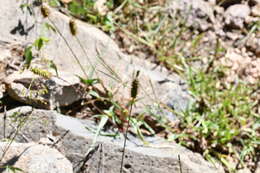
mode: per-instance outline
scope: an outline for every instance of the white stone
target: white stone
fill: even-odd
[[[10,166],[22,169],[24,172],[29,173],[73,173],[72,166],[72,164],[60,153],[55,149],[45,146],[34,143],[20,143],[12,142],[6,153],[0,163],[6,166]],[[9,142],[0,142],[0,155],[2,159],[2,157],[4,152],[3,152],[7,147],[9,144]],[[13,163],[11,163],[10,160],[17,160]],[[2,173],[8,173],[7,169]],[[7,163],[10,162],[10,165]]]

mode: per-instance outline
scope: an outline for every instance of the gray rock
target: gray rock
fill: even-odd
[[[84,88],[81,86],[79,78],[75,76],[61,72],[59,77],[55,76],[49,78],[45,78],[42,76],[36,75],[27,69],[22,72],[15,72],[7,77],[5,80],[5,82],[9,96],[16,100],[36,107],[49,109],[53,109],[58,106],[67,106],[84,97]]]
[[[0,156],[1,162],[0,166],[10,166],[18,168],[22,170],[27,173],[73,173],[72,164],[60,153],[55,149],[49,148],[51,147],[41,145],[34,143],[20,143],[12,142],[8,148],[9,142],[0,142]],[[9,171],[1,167],[0,170],[3,173],[8,173]],[[5,149],[7,152],[4,154]]]
[[[225,13],[225,24],[230,27],[236,29],[240,29],[244,27],[244,23],[246,19],[249,15],[250,13],[250,9],[247,5],[239,4],[237,5],[233,5],[228,8]]]
[[[16,141],[22,142],[31,141],[38,142],[40,139],[45,138],[50,134],[56,138],[52,142],[53,144],[60,140],[60,147],[53,145],[73,163],[74,168],[78,168],[87,151],[93,146],[99,146],[92,156],[87,162],[87,172],[97,172],[97,171],[109,173],[119,172],[122,152],[123,143],[122,136],[113,138],[104,136],[98,136],[96,143],[92,144],[95,140],[95,135],[87,129],[91,129],[95,131],[96,124],[89,120],[80,120],[59,114],[53,111],[37,110],[27,106],[28,107],[21,107],[7,112],[7,120],[6,137],[13,133],[18,126],[19,128],[19,132],[15,138]],[[203,172],[214,173],[222,173],[223,169],[220,167],[216,167],[206,161],[198,154],[196,154],[174,143],[156,143],[145,146],[137,145],[128,140],[126,150],[124,166],[124,172],[162,173],[169,172],[180,172],[180,163],[181,161],[182,173],[199,173]],[[1,118],[0,123],[0,129],[2,129],[3,123]],[[3,131],[0,131],[0,136],[3,136]],[[67,135],[63,136],[67,130],[68,131]],[[178,158],[180,155],[180,161]]]
[[[15,40],[19,41],[25,45],[35,40],[41,34],[51,39],[51,40],[41,52],[41,54],[53,60],[57,66],[58,70],[77,75],[85,76],[70,50],[63,39],[66,38],[70,47],[75,53],[82,66],[85,70],[87,74],[92,72],[94,66],[94,74],[93,78],[99,78],[118,100],[123,101],[120,103],[127,103],[130,96],[131,81],[133,80],[133,73],[140,69],[140,88],[138,96],[139,101],[134,110],[141,112],[145,106],[153,105],[155,103],[164,103],[165,105],[174,104],[179,97],[183,98],[184,102],[176,104],[188,104],[189,101],[187,92],[179,84],[181,80],[177,75],[168,74],[167,70],[164,68],[139,59],[135,57],[122,54],[115,42],[109,38],[106,34],[94,27],[82,22],[76,20],[78,30],[77,37],[85,51],[81,47],[78,43],[77,39],[71,35],[68,25],[70,18],[57,11],[50,9],[49,19],[43,19],[38,7],[34,7],[33,11],[36,16],[31,16],[26,12],[23,13],[20,8],[21,1],[14,2],[4,1],[0,8],[0,26],[3,30],[0,34],[0,38],[6,41],[12,42]],[[63,38],[57,33],[44,30],[40,33],[40,30],[46,22],[57,27]],[[175,92],[171,96],[165,97],[171,87]],[[17,29],[19,22],[24,28],[24,32]],[[166,88],[166,83],[169,88]],[[163,100],[164,97],[168,100]]]
[[[193,28],[198,29],[204,31],[210,28],[212,23],[216,22],[215,21],[215,20],[212,7],[209,3],[202,0],[169,0],[167,6],[170,13],[173,17],[174,16],[178,14],[178,11],[182,17],[187,19],[186,25],[188,26],[192,26]]]

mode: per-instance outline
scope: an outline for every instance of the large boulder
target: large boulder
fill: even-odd
[[[76,37],[71,35],[69,28],[70,17],[67,16],[53,9],[49,8],[50,13],[48,18],[43,18],[41,14],[38,6],[32,5],[32,16],[26,11],[21,11],[21,1],[12,2],[6,1],[1,4],[0,11],[0,26],[3,30],[0,34],[0,38],[8,42],[16,41],[21,43],[23,46],[33,42],[41,35],[52,39],[43,50],[39,54],[54,61],[59,71],[84,76],[86,76],[79,66],[78,61],[85,70],[87,74],[91,73],[94,68],[94,74],[93,78],[99,78],[116,99],[125,105],[129,101],[131,84],[135,72],[139,70],[140,74],[139,78],[140,84],[140,88],[138,96],[138,103],[134,109],[137,111],[143,110],[144,107],[162,103],[175,109],[184,108],[188,105],[189,100],[189,96],[186,91],[186,87],[181,79],[176,74],[169,74],[165,68],[154,65],[146,61],[141,60],[133,56],[127,56],[121,52],[115,42],[108,37],[105,33],[94,27],[80,21],[76,20],[77,29],[77,33]],[[55,27],[59,32],[46,31],[43,26],[46,22]],[[71,51],[72,49],[78,60],[77,62]]]
[[[31,173],[73,173],[72,164],[59,152],[55,149],[45,146],[34,143],[26,143],[6,142],[0,142],[0,172],[5,173],[9,173],[8,166],[10,169],[14,168],[18,168],[22,170],[22,172]]]
[[[24,107],[20,107],[7,112],[5,135],[3,130],[0,131],[0,136],[12,137],[19,142],[31,142],[44,143],[57,148],[62,153],[73,163],[74,171],[81,165],[85,157],[88,150],[92,147],[96,148],[92,154],[93,154],[86,163],[88,172],[96,172],[102,170],[107,173],[119,172],[121,160],[123,144],[123,137],[113,137],[99,136],[95,139],[95,123],[89,120],[81,120],[59,114],[54,111],[38,110],[28,106]],[[151,143],[148,146],[138,145],[132,140],[127,140],[124,167],[124,172],[162,173],[168,172],[179,173],[181,168],[183,173],[199,173],[203,172],[214,173],[222,173],[223,169],[215,167],[214,165],[204,160],[201,155],[192,152],[174,143],[161,143],[163,142]],[[0,123],[0,129],[3,129],[3,121],[1,118]],[[19,129],[19,133],[14,136],[16,129]]]

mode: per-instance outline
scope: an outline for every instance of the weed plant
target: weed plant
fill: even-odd
[[[178,127],[170,127],[169,122],[163,117],[155,115],[157,123],[168,133],[167,140],[174,140],[192,150],[200,153],[207,159],[211,161],[220,161],[225,167],[227,172],[235,172],[238,168],[248,167],[253,171],[256,169],[257,157],[259,157],[259,146],[260,142],[259,129],[260,120],[258,106],[259,108],[259,101],[255,95],[259,89],[258,85],[253,86],[241,81],[237,81],[233,83],[225,82],[225,69],[215,64],[222,50],[219,40],[216,40],[214,55],[209,58],[206,68],[196,68],[192,67],[194,59],[200,59],[200,49],[203,45],[200,43],[205,33],[194,33],[186,24],[186,19],[176,16],[169,16],[163,7],[164,1],[140,1],[128,0],[116,1],[108,0],[106,5],[109,10],[106,15],[100,15],[94,8],[94,1],[90,0],[85,0],[73,1],[66,5],[57,0],[50,0],[49,3],[54,6],[60,6],[65,5],[69,11],[70,15],[96,25],[108,33],[121,35],[131,40],[131,45],[138,49],[145,48],[147,55],[155,57],[156,62],[164,65],[173,71],[178,72],[182,77],[186,79],[191,94],[194,99],[194,103],[183,112],[176,112],[180,117],[180,122]],[[95,140],[101,133],[102,128],[108,125],[118,128],[121,132],[125,132],[125,140],[129,126],[132,128],[134,133],[143,140],[145,139],[143,132],[145,128],[151,134],[157,133],[155,126],[149,126],[143,115],[131,116],[131,108],[136,100],[133,98],[129,100],[129,105],[121,105],[118,101],[114,100],[111,94],[98,78],[93,79],[88,74],[84,77],[80,77],[81,81],[86,85],[86,90],[93,99],[84,104],[89,105],[89,103],[97,110],[95,118],[99,119],[99,125],[96,131]],[[40,50],[48,39],[41,37],[32,45],[25,49],[25,64],[29,67],[33,58],[32,47]],[[104,88],[104,92],[100,92],[94,85],[101,84]],[[32,69],[35,73],[46,77],[45,73],[36,69]],[[96,148],[95,141],[87,153],[87,156]],[[51,22],[47,25],[57,31],[57,28],[54,23]],[[70,23],[72,29],[71,33],[76,36],[73,31],[75,24]],[[49,15],[42,11],[45,18]],[[131,96],[136,95],[138,93],[131,93]],[[67,38],[63,38],[65,42]],[[211,46],[210,49],[214,50]]]
[[[201,71],[197,71],[193,69],[189,69],[187,76],[191,92],[196,101],[192,106],[181,114],[181,122],[178,129],[175,130],[175,133],[172,137],[181,144],[193,150],[203,154],[203,156],[209,160],[213,161],[217,159],[223,163],[223,164],[229,172],[235,172],[237,168],[247,167],[254,171],[256,165],[252,164],[256,162],[257,156],[259,149],[260,136],[259,135],[259,126],[260,120],[259,114],[256,113],[257,104],[252,98],[253,88],[249,87],[247,84],[240,81],[235,84],[229,84],[222,81],[223,73],[215,68],[216,71],[207,73]]]

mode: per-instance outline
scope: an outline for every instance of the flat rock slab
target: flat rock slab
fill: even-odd
[[[175,109],[184,109],[187,105],[189,101],[189,96],[183,81],[177,75],[169,74],[165,68],[157,66],[146,61],[137,58],[133,56],[129,56],[122,53],[114,41],[108,37],[105,33],[94,27],[80,21],[76,20],[77,30],[78,31],[76,37],[72,36],[69,30],[69,17],[51,8],[49,18],[43,18],[38,7],[33,5],[33,12],[34,16],[20,10],[21,1],[12,2],[4,1],[0,8],[0,26],[3,30],[0,34],[0,39],[10,42],[16,41],[20,42],[24,45],[34,42],[40,35],[50,39],[46,47],[41,50],[41,55],[54,61],[59,71],[64,71],[68,73],[84,76],[84,74],[69,48],[71,48],[76,55],[80,63],[85,70],[87,74],[92,73],[94,68],[94,74],[93,78],[99,78],[112,93],[113,96],[123,104],[127,104],[129,100],[130,94],[131,83],[133,79],[133,74],[139,70],[140,74],[139,78],[140,84],[138,97],[139,101],[134,109],[139,112],[144,110],[145,106],[152,106],[161,103]],[[47,23],[55,27],[62,34],[62,38],[57,32],[47,31],[43,26]],[[63,39],[64,38],[68,41],[69,47]],[[23,28],[19,30],[19,26]]]
[[[0,160],[1,158],[0,167],[0,172],[4,173],[8,173],[11,171],[1,167],[7,167],[7,166],[21,169],[23,172],[30,173],[73,173],[72,164],[60,153],[55,149],[45,146],[34,143],[27,143],[5,142],[0,142]]]
[[[88,149],[92,146],[99,146],[91,158],[87,161],[86,165],[87,172],[93,173],[98,171],[109,173],[119,172],[121,160],[123,144],[122,138],[114,138],[102,136],[98,136],[96,143],[93,144],[95,134],[86,129],[95,129],[97,125],[93,122],[88,120],[81,120],[59,114],[54,111],[38,110],[28,106],[14,109],[7,112],[6,131],[4,135],[2,130],[0,131],[0,135],[11,138],[17,128],[19,128],[19,133],[15,137],[15,141],[20,142],[32,142],[44,143],[54,146],[72,162],[75,169],[78,168],[85,156]],[[205,160],[198,154],[196,154],[176,144],[165,144],[159,143],[148,146],[139,146],[128,140],[126,150],[124,166],[124,172],[161,173],[169,172],[176,173],[180,173],[180,164],[183,173],[199,173],[203,172],[212,173],[222,173],[224,169],[217,168]],[[0,130],[3,129],[3,119],[0,119]],[[4,117],[1,113],[0,117]],[[45,141],[49,139],[49,143]]]

